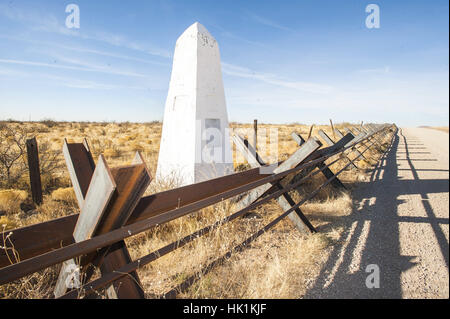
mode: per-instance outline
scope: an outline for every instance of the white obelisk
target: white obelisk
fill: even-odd
[[[187,29],[177,40],[174,54],[171,78],[165,108],[161,141],[156,175],[156,179],[175,178],[180,186],[195,183],[228,174],[233,172],[233,166],[228,121],[222,77],[218,43],[202,25],[196,22]]]

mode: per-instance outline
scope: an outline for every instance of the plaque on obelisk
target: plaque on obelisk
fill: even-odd
[[[164,115],[161,141],[156,175],[156,179],[175,178],[180,186],[199,182],[228,174],[233,172],[233,165],[229,133],[228,118],[221,69],[219,48],[217,42],[211,35],[204,26],[196,22],[187,29],[177,40],[174,54],[172,71]]]

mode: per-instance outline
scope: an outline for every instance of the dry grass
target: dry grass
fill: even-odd
[[[51,193],[51,198],[55,201],[60,201],[68,203],[74,203],[76,202],[76,198],[75,193],[72,187],[68,187],[66,188],[60,188],[56,190]]]
[[[315,198],[302,206],[302,210],[321,231],[313,235],[301,235],[286,218],[241,252],[236,253],[179,294],[180,298],[299,298],[303,296],[326,260],[332,246],[340,237],[344,229],[339,223],[329,224],[320,219],[321,214],[338,217],[349,215],[352,211],[351,193],[336,192],[328,185]],[[220,227],[210,233],[138,270],[140,279],[149,298],[160,297],[203,269],[210,263],[221,256],[282,213],[280,208],[274,200],[256,209],[251,218],[241,218]],[[50,123],[51,127],[43,123],[28,123],[36,133],[38,141],[42,139],[50,141],[53,150],[61,150],[63,138],[78,142],[88,137],[95,160],[102,152],[106,156],[110,167],[130,162],[137,150],[141,151],[154,177],[155,173],[161,133],[161,123],[136,124],[132,123]],[[8,210],[0,222],[8,229],[32,224],[74,213],[78,210],[75,197],[65,168],[54,173],[50,177],[59,188],[49,189],[44,197],[44,203],[36,208],[36,214],[27,215],[20,211],[20,203],[29,201],[27,192],[23,190],[0,191],[0,210]],[[232,199],[178,219],[126,240],[133,260],[154,251],[195,231],[218,221],[234,212]],[[0,297],[13,298],[49,298],[60,267],[52,267],[46,270],[7,285],[0,286]],[[261,124],[258,130],[274,128],[279,130],[278,160],[284,160],[296,150],[296,144],[289,135],[295,131],[307,137],[310,127],[302,125],[277,125]],[[357,163],[362,169],[357,172],[345,171],[340,177],[351,189],[357,182],[365,180],[367,176],[366,169],[370,169],[380,156],[384,148],[376,148],[365,154],[369,160]],[[322,183],[325,179],[319,174],[290,194],[298,201]],[[145,194],[149,194],[176,187],[180,181],[174,176],[163,181],[152,183]],[[334,138],[329,126],[318,126],[313,129],[313,135],[317,136],[317,130],[322,129]],[[340,170],[346,163],[345,159],[331,166],[333,171]],[[231,123],[232,128],[252,128],[251,124]],[[244,163],[235,162],[235,167],[249,167]],[[347,123],[334,125],[339,128],[347,127]],[[62,156],[57,160],[64,162]]]
[[[23,190],[10,189],[6,190],[0,190],[0,210],[4,211],[8,213],[15,213],[20,211],[20,203],[24,201],[28,198],[28,193]]]
[[[429,128],[442,131],[448,133],[449,133],[449,127],[447,126],[445,127],[426,127]]]

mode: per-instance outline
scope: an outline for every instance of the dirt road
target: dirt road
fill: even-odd
[[[332,252],[328,261],[317,279],[312,285],[304,298],[449,298],[449,134],[444,132],[425,128],[402,128],[395,137],[391,149],[385,155],[379,166],[372,174],[370,182],[361,184],[354,193],[355,208],[352,214],[343,218],[339,221],[346,230]],[[366,281],[376,286],[376,270],[379,269],[379,288],[367,288]]]

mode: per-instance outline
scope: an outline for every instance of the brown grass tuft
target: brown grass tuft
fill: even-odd
[[[66,188],[61,188],[54,190],[51,194],[51,196],[52,200],[66,202],[64,203],[76,204],[76,198],[75,193],[73,189],[73,187],[68,187]]]

